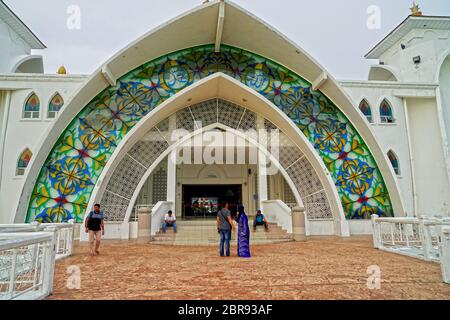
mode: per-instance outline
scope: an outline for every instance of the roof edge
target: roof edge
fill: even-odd
[[[33,49],[44,49],[48,48],[46,46],[36,35],[8,6],[3,0],[0,0],[0,10],[3,9],[3,11],[7,13],[12,19],[16,21],[22,26],[25,31],[25,35],[24,39],[32,48]],[[16,31],[16,27],[11,25],[6,21],[5,21],[12,29],[20,35],[21,35],[21,33]]]
[[[411,14],[411,15],[408,16],[398,25],[387,35],[372,48],[368,53],[364,55],[364,58],[369,59],[378,59],[380,55],[375,53],[390,37],[405,25],[407,21],[411,20],[430,19],[449,19],[450,21],[450,16],[441,16],[429,15],[415,16]],[[386,51],[385,49],[383,53]]]

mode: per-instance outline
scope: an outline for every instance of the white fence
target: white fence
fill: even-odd
[[[74,220],[70,220],[69,223],[63,223],[41,224],[36,222],[29,224],[4,224],[0,225],[0,233],[35,232],[42,232],[46,231],[55,233],[55,239],[56,261],[72,255],[73,250],[74,230]]]
[[[383,250],[429,261],[440,262],[443,270],[443,277],[445,282],[449,283],[450,279],[446,278],[444,270],[448,270],[450,266],[449,256],[450,244],[445,242],[448,238],[450,223],[450,219],[446,218],[423,217],[419,218],[400,217],[398,218],[381,218],[376,215],[372,215],[373,239],[374,247]]]
[[[28,232],[26,233],[0,233],[0,300],[21,299],[41,299],[51,294],[53,283],[53,278],[55,259],[54,240],[55,242],[55,233],[49,232]]]

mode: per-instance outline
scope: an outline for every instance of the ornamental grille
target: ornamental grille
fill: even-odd
[[[154,205],[158,202],[167,200],[167,170],[164,168],[159,168],[153,175],[152,201]]]

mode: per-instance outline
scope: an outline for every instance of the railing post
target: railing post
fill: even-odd
[[[441,266],[443,281],[448,284],[450,284],[450,227],[446,227],[441,225],[439,229],[439,251]]]
[[[12,264],[10,272],[9,285],[8,292],[10,296],[10,299],[13,299],[15,290],[15,280],[17,261],[17,249],[13,249],[12,262]]]
[[[150,242],[151,238],[152,217],[152,213],[151,209],[143,207],[138,209],[138,243],[146,243]]]
[[[49,267],[44,274],[44,278],[42,279],[43,283],[43,292],[46,294],[51,295],[53,291],[53,285],[55,265],[56,255],[57,228],[57,227],[53,226],[49,226],[44,229],[52,234],[52,239],[51,244],[49,248],[45,247],[44,252],[44,263],[43,268]]]
[[[374,214],[372,215],[371,216],[372,225],[373,235],[373,247],[379,249],[381,246],[381,238],[379,224],[376,219],[380,218],[379,217],[378,215]]]
[[[431,259],[430,254],[432,242],[429,226],[425,222],[425,218],[426,217],[423,216],[419,217],[419,226],[421,237],[421,241],[424,257],[425,260],[430,261]]]
[[[76,220],[72,219],[70,221],[69,219],[69,224],[73,225],[72,226],[70,230],[69,236],[68,242],[69,240],[68,249],[67,255],[70,256],[73,254],[73,247],[74,239],[75,225],[75,221]]]
[[[296,241],[302,242],[307,240],[306,236],[305,227],[305,209],[297,206],[295,206],[292,210],[292,221],[293,239]]]

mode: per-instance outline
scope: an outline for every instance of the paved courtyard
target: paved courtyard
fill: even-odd
[[[57,263],[54,293],[49,299],[225,299],[403,299],[450,299],[450,285],[442,284],[440,265],[402,256],[383,252],[373,249],[370,238],[353,238],[349,240],[335,239],[316,239],[303,243],[287,243],[252,247],[253,258],[248,260],[237,258],[234,249],[232,258],[219,258],[215,247],[171,247],[151,245],[140,245],[132,242],[104,241],[101,248],[101,255],[94,257],[88,256],[88,247],[84,244],[76,246],[74,256]],[[378,265],[381,269],[381,290],[369,290],[367,286],[367,268],[372,265]],[[67,277],[67,268],[73,265],[79,266],[81,271],[81,290],[66,289]]]

